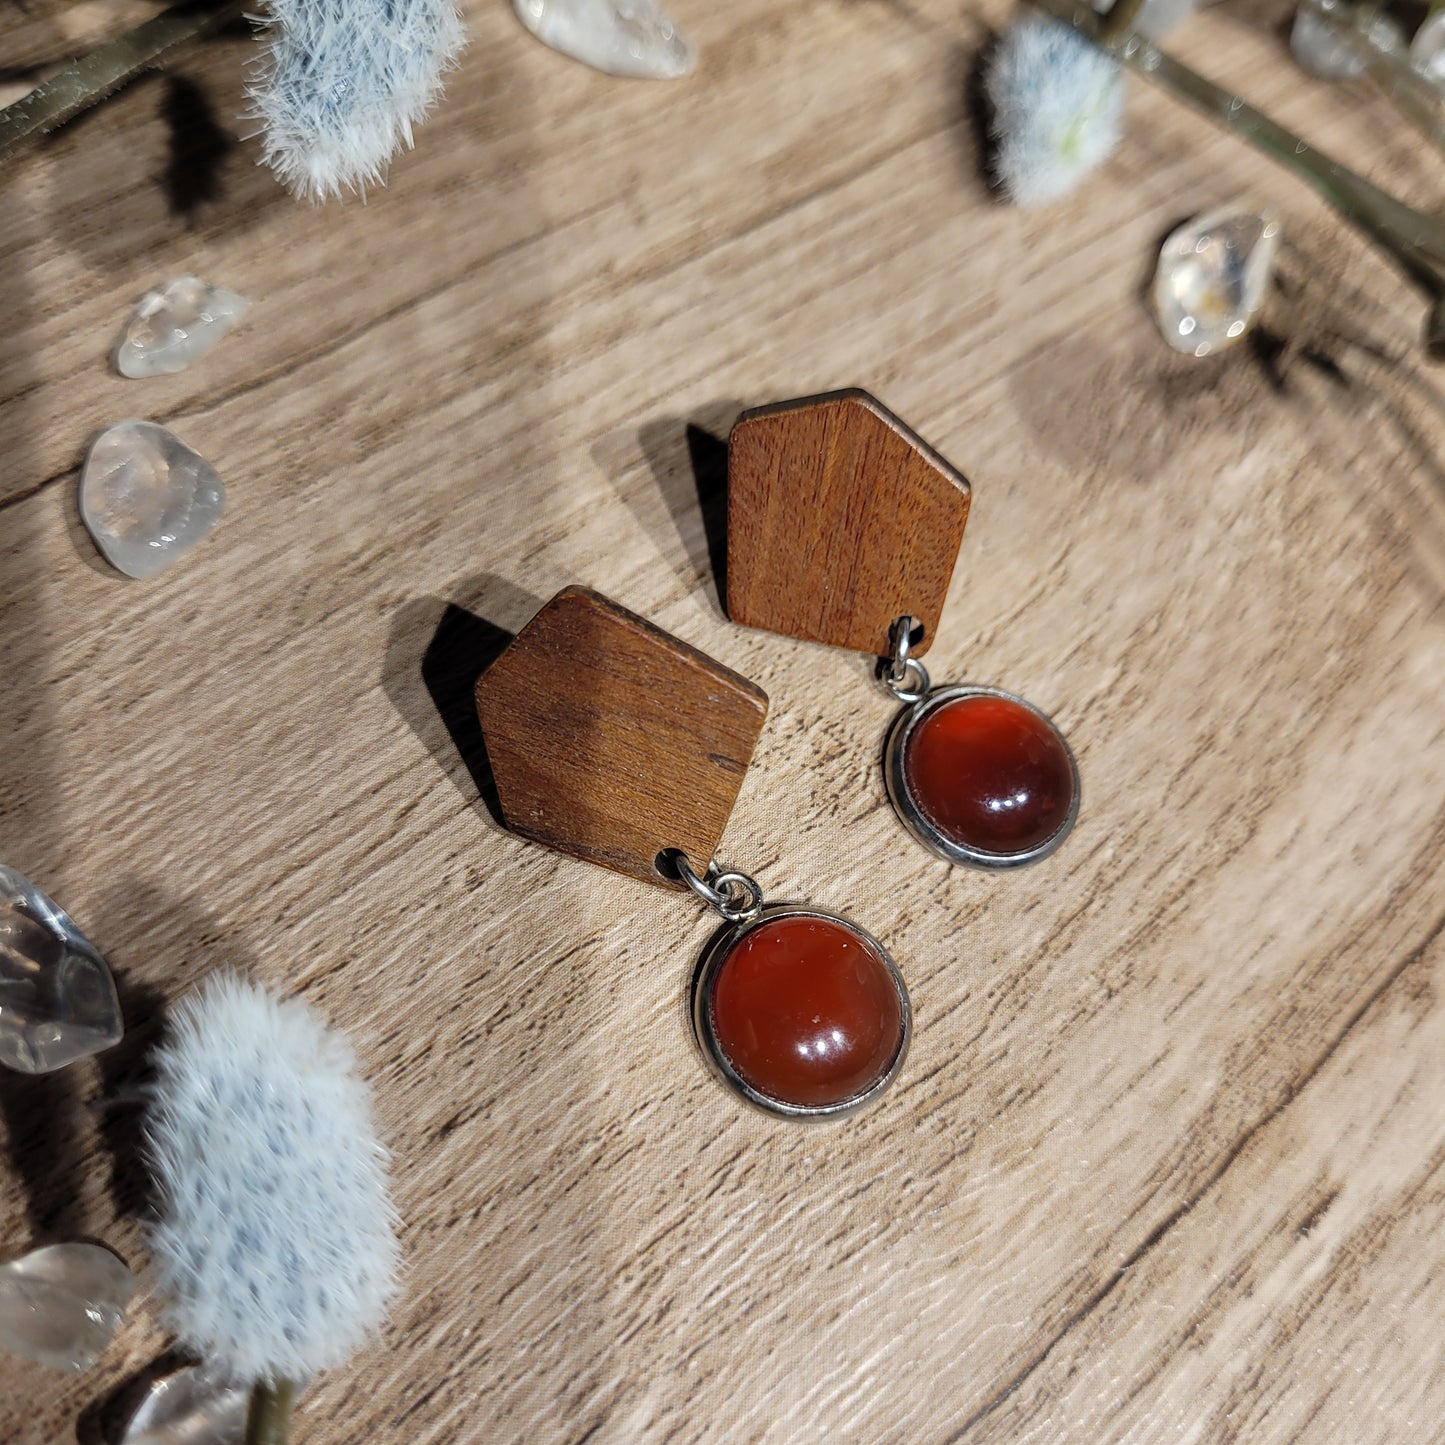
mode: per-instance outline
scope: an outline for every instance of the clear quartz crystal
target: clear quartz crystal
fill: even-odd
[[[1207,0],[1144,0],[1144,4],[1133,23],[1133,29],[1139,34],[1156,41],[1163,40]],[[1094,9],[1101,14],[1106,14],[1115,7],[1117,0],[1092,0]]]
[[[102,553],[117,569],[134,578],[151,577],[209,533],[222,512],[225,488],[212,466],[169,431],[151,422],[132,420],[116,424],[99,435],[91,445],[81,475],[79,494],[80,515]]]
[[[631,78],[676,78],[691,73],[697,62],[691,46],[679,35],[671,20],[659,11],[653,0],[513,0],[515,12],[528,31],[552,48],[608,74]]]
[[[1445,10],[1437,10],[1430,14],[1417,32],[1411,44],[1409,53],[1412,65],[1441,95],[1445,97]]]
[[[212,286],[193,276],[182,276],[142,298],[123,331],[114,351],[114,365],[121,375],[135,379],[183,371],[213,347],[249,311],[249,300],[236,293]]]
[[[243,1445],[250,1391],[213,1375],[201,1366],[190,1366],[155,1382],[131,1418],[118,1445]]]
[[[0,1063],[29,1075],[50,1072],[117,1044],[122,1036],[122,1020],[115,984],[104,961],[64,911],[18,872],[0,865]]]
[[[58,1370],[78,1373],[89,1367],[103,1352],[119,1327],[135,1287],[135,1280],[125,1263],[107,1249],[89,1243],[65,1243],[40,1248],[0,1266],[0,1347]]]
[[[1154,298],[1158,323],[1167,343],[1176,350],[1201,357],[1233,344],[1249,330],[1267,294],[1280,237],[1280,225],[1272,213],[1228,207],[1197,216],[1173,232],[1162,246],[1154,283]]]
[[[1291,50],[1297,63],[1309,73],[1324,79],[1352,78],[1365,72],[1366,63],[1339,31],[1355,29],[1354,7],[1345,0],[1302,0],[1296,11],[1290,39]],[[1365,32],[1371,44],[1382,51],[1399,53],[1403,45],[1403,32],[1389,16],[1375,15],[1369,21]]]

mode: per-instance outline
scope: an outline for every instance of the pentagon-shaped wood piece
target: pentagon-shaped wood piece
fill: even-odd
[[[767,711],[767,695],[755,684],[594,591],[569,586],[545,604],[476,683],[476,704],[504,820],[513,831],[565,853],[662,886],[678,886],[656,872],[656,858],[665,849],[681,849],[700,874],[713,858],[744,778]]]
[[[936,632],[968,515],[971,488],[963,476],[867,392],[854,389],[774,404],[744,412],[729,437],[727,611],[741,624],[881,656],[888,655],[890,626],[900,616],[913,615],[925,625],[916,653],[925,651]]]

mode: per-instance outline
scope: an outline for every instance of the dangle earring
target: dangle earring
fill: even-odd
[[[872,654],[879,659],[879,678],[905,707],[886,734],[884,782],[898,817],[920,843],[949,861],[987,869],[1015,868],[1042,859],[1059,847],[1075,823],[1081,794],[1077,762],[1058,728],[1031,703],[997,688],[973,685],[933,686],[920,657],[934,638],[969,511],[968,480],[869,394],[853,389],[769,405],[744,412],[730,433],[728,459],[728,552],[725,600],[729,617],[741,624]]]
[[[476,706],[507,828],[545,846],[654,885],[689,889],[725,921],[702,955],[693,979],[693,1018],[699,1042],[714,1071],[741,1097],[776,1115],[804,1118],[837,1115],[871,1102],[887,1087],[902,1065],[912,1029],[909,999],[897,967],[877,939],[845,917],[803,904],[766,903],[756,880],[715,862],[716,850],[746,773],[767,711],[767,695],[755,684],[592,590],[569,586],[544,605],[476,683]]]

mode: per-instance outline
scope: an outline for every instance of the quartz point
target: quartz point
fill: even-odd
[[[1267,294],[1280,238],[1280,226],[1273,213],[1226,207],[1195,217],[1174,231],[1162,246],[1154,283],[1155,314],[1166,342],[1177,351],[1201,357],[1233,344],[1250,329]]]
[[[515,12],[527,30],[548,46],[608,74],[629,78],[677,78],[691,73],[696,65],[696,54],[652,0],[513,0]]]
[[[142,297],[116,344],[113,359],[117,372],[132,379],[182,372],[211,349],[249,311],[250,301],[237,293],[212,286],[195,276],[183,276]]]
[[[115,984],[104,961],[66,913],[18,872],[0,865],[0,1063],[28,1075],[50,1072],[115,1045],[122,1038],[122,1020]]]
[[[38,1249],[0,1266],[0,1348],[22,1355],[56,1370],[78,1373],[89,1367],[105,1350],[120,1325],[137,1283],[127,1265],[108,1249],[88,1243],[62,1243]]]
[[[190,1366],[154,1382],[130,1420],[118,1445],[242,1445],[245,1433],[250,1391],[207,1370],[204,1366]]]
[[[224,504],[224,485],[208,462],[169,431],[149,421],[131,420],[112,425],[92,442],[81,475],[78,500],[81,517],[101,552],[118,570],[134,578],[149,578],[203,538],[218,520]]]

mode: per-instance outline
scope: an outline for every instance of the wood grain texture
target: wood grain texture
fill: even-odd
[[[767,696],[758,686],[589,588],[565,587],[538,612],[476,682],[475,701],[504,821],[514,832],[559,851],[659,886],[682,887],[658,873],[657,860],[666,851],[681,850],[701,876],[711,863],[743,782],[767,713]]]
[[[934,640],[968,515],[971,488],[965,478],[866,391],[854,389],[768,405],[744,412],[730,431],[728,453],[728,545],[726,603],[729,615],[741,624],[879,656],[888,656],[893,623],[912,615],[924,625],[913,651],[923,653]]]
[[[310,1386],[297,1411],[295,1445],[1074,1442],[1384,1445],[1439,1439],[1444,1411],[1445,736],[1445,387],[1417,362],[1420,300],[1306,189],[1130,76],[1122,147],[1074,198],[1024,214],[989,196],[963,92],[974,55],[1013,4],[671,3],[703,63],[680,85],[626,85],[569,64],[525,36],[505,5],[469,6],[472,45],[412,152],[365,205],[296,207],[240,140],[245,43],[219,39],[0,174],[0,621],[0,854],[66,907],[113,964],[129,1029],[119,1049],[40,1082],[0,1075],[0,1248],[96,1236],[144,1271],[146,1190],[132,1099],[167,1011],[207,971],[233,966],[305,999],[354,1037],[392,1156],[405,1259],[404,1296],[377,1346]],[[499,828],[478,789],[475,678],[547,597],[572,582],[594,586],[765,687],[773,708],[720,847],[768,890],[846,912],[883,941],[907,977],[917,1025],[906,1068],[878,1108],[831,1129],[787,1129],[747,1111],[710,1078],[689,1034],[689,978],[712,923],[677,897],[541,849]],[[885,398],[975,481],[970,527],[930,662],[937,676],[1006,685],[1054,715],[1076,749],[1089,791],[1069,847],[1037,868],[998,878],[950,869],[910,842],[887,807],[876,755],[892,709],[859,657],[732,625],[718,605],[725,435],[742,407],[856,383]],[[1267,344],[1199,362],[1167,351],[1139,297],[1163,235],[1188,215],[1248,192],[1278,205],[1309,347],[1280,373]],[[74,517],[76,469],[90,430],[137,413],[172,426],[219,468],[229,507],[211,538],[150,585],[104,570]],[[1289,5],[1223,0],[1190,20],[1170,47],[1394,191],[1435,205],[1439,165],[1363,83],[1316,84],[1283,57]],[[171,1345],[145,1293],[109,1353],[79,1380],[0,1356],[0,1441],[101,1445]],[[141,292],[187,271],[252,296],[251,318],[192,371],[142,385],[109,374],[105,352]],[[209,168],[179,166],[168,111],[177,78],[218,133]],[[53,7],[0,13],[48,53]]]

